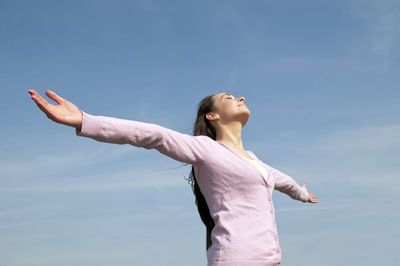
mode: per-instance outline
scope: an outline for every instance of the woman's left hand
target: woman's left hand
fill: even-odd
[[[310,193],[309,192],[309,197],[308,202],[313,203],[317,203],[319,202],[314,194]],[[303,185],[301,186],[306,188],[306,184]]]

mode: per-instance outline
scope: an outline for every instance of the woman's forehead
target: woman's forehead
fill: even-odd
[[[214,103],[215,104],[221,101],[221,99],[225,93],[224,92],[220,93],[214,94],[212,98]]]

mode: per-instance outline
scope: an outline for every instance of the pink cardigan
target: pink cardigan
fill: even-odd
[[[193,165],[200,189],[205,198],[215,225],[211,235],[212,245],[206,252],[209,266],[261,266],[280,265],[281,255],[275,218],[274,206],[272,200],[272,191],[275,189],[288,195],[292,198],[304,202],[308,202],[308,192],[306,188],[300,186],[289,176],[260,161],[252,151],[246,151],[252,158],[257,160],[267,169],[268,177],[267,182],[256,167],[250,162],[236,153],[223,143],[217,142],[207,136],[194,136],[182,133],[154,124],[109,117],[101,116],[93,116],[82,111],[83,121],[81,130],[76,130],[76,135],[80,136],[89,137],[98,141],[119,144],[129,144],[148,149],[156,149],[161,153],[178,161]]]

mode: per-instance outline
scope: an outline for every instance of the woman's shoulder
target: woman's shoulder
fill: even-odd
[[[250,150],[246,150],[246,152],[250,153],[255,159],[259,160],[259,159],[254,152]]]
[[[196,138],[205,142],[212,144],[216,144],[216,141],[210,137],[206,135],[196,135],[198,136],[193,136]]]
[[[218,142],[215,141],[215,140],[208,136],[204,135],[200,135],[194,136],[192,134],[192,136],[201,147],[207,150],[211,151],[217,149],[215,148],[219,148]]]
[[[249,153],[250,153],[252,157],[260,162],[266,166],[268,167],[266,168],[271,168],[271,166],[267,164],[259,158],[258,158],[254,152],[250,150],[245,150]]]

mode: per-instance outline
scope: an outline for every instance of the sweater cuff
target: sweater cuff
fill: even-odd
[[[78,136],[89,137],[95,133],[100,131],[101,125],[102,124],[97,121],[96,120],[96,116],[91,115],[81,110],[80,110],[82,114],[82,124],[81,129],[77,129],[76,127],[75,134]]]
[[[300,195],[300,200],[303,202],[308,202],[309,198],[309,193],[307,189],[307,188],[304,187],[300,187],[300,188],[302,192],[301,197]]]

